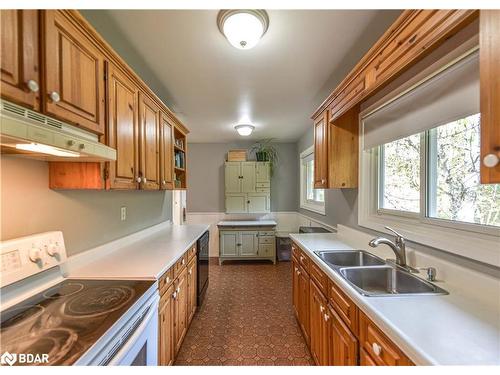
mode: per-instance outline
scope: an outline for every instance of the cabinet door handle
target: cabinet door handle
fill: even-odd
[[[172,298],[175,300],[177,297],[177,292],[175,292],[172,294]]]
[[[141,183],[142,179],[141,177],[137,177],[136,180],[138,183]]]
[[[38,83],[34,80],[28,80],[26,83],[26,84],[28,88],[31,92],[37,92],[39,91],[39,87]]]
[[[148,178],[144,177],[143,182],[146,183],[147,183],[147,179]]]
[[[483,159],[483,163],[485,167],[491,168],[495,167],[499,162],[500,160],[498,156],[492,153],[491,154],[487,154]]]
[[[330,317],[329,318],[329,314],[324,314],[324,319],[326,323],[328,321]]]
[[[60,101],[60,96],[58,92],[54,91],[52,91],[49,95],[50,98],[53,102],[57,102],[56,103]]]
[[[379,344],[375,343],[372,343],[372,349],[375,355],[380,356],[381,352],[382,352],[382,348]]]
[[[323,312],[325,308],[321,305],[320,306],[320,312]]]
[[[297,271],[297,275],[300,275],[302,273],[299,271]]]

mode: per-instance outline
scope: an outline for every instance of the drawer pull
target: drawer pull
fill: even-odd
[[[381,352],[382,352],[382,348],[379,344],[375,343],[372,344],[372,349],[375,355],[380,356]]]
[[[175,300],[177,297],[177,292],[175,292],[172,294],[172,298]]]
[[[485,167],[491,168],[495,167],[499,162],[500,160],[498,156],[494,154],[487,154],[483,159],[483,163]]]
[[[184,265],[185,265],[185,259],[182,259],[181,264]]]
[[[300,275],[302,273],[299,271],[297,271],[297,275]]]
[[[324,319],[326,323],[328,321],[330,317],[329,318],[329,314],[324,314]]]
[[[169,283],[170,281],[170,277],[167,276],[165,280],[166,280],[166,283]]]
[[[320,312],[323,312],[325,309],[321,304],[320,307]]]
[[[305,258],[302,256],[300,256],[300,260],[301,262],[304,261]]]

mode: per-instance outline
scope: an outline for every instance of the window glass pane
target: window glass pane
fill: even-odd
[[[324,189],[315,189],[315,200],[319,202],[324,202]]]
[[[431,153],[430,157],[429,216],[442,219],[487,225],[500,226],[500,184],[480,184],[480,116],[478,114],[432,129],[430,136],[430,145]]]
[[[381,191],[380,204],[381,208],[405,211],[416,212],[420,212],[420,134],[416,134],[405,138],[388,143],[382,146],[382,155],[380,179],[382,183],[380,187]]]

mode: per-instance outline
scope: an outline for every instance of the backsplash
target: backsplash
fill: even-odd
[[[172,194],[168,191],[115,191],[49,190],[48,185],[48,166],[46,162],[1,155],[1,241],[44,231],[57,230],[63,231],[68,255],[70,256],[151,226],[171,219]],[[125,221],[120,221],[120,210],[123,206],[127,207],[127,217]]]

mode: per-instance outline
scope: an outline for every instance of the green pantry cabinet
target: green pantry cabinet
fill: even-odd
[[[261,162],[250,161],[246,162],[225,162],[225,205],[226,213],[266,213],[270,212],[270,169],[269,162]]]
[[[276,223],[272,221],[259,222],[249,222],[223,221],[218,223],[219,231],[219,263],[221,264],[226,260],[259,259],[269,260],[275,263],[276,259],[275,234],[275,229]]]

